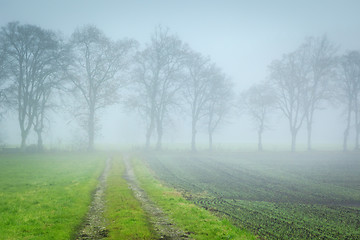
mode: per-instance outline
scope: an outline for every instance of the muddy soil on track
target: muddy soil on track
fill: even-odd
[[[178,229],[164,212],[152,201],[149,198],[145,191],[140,187],[132,168],[131,164],[128,157],[124,157],[124,161],[126,168],[126,172],[124,176],[133,192],[137,200],[141,203],[143,208],[147,214],[150,222],[158,236],[159,239],[190,239],[189,234],[182,231]]]
[[[108,235],[108,231],[106,228],[106,220],[104,216],[104,212],[106,203],[105,199],[106,181],[110,168],[111,162],[111,158],[107,158],[105,168],[102,174],[99,178],[99,183],[93,195],[93,199],[90,206],[89,211],[87,215],[83,224],[81,225],[80,230],[77,234],[75,239],[80,240],[90,239],[95,240],[102,239]]]

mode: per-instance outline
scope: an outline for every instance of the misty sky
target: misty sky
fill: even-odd
[[[255,83],[266,79],[268,74],[267,67],[272,60],[278,59],[284,54],[295,50],[307,36],[319,36],[326,34],[329,40],[340,46],[340,52],[360,49],[360,1],[333,1],[329,0],[305,1],[208,1],[183,0],[179,1],[99,1],[74,1],[64,0],[60,1],[40,0],[25,1],[9,0],[0,0],[0,25],[2,26],[11,21],[38,25],[44,28],[62,32],[65,37],[69,37],[75,28],[88,24],[94,24],[112,39],[133,38],[143,44],[147,42],[155,27],[160,24],[170,28],[171,32],[176,34],[193,49],[209,56],[235,83],[236,94]],[[136,117],[121,110],[118,105],[104,111],[103,132],[98,141],[117,143],[131,142],[140,143],[144,142],[144,132],[140,122]],[[340,109],[318,113],[315,119],[313,143],[341,143],[344,123]],[[215,143],[221,142],[248,143],[256,142],[256,134],[246,116],[235,116],[231,118],[230,123],[220,129],[218,135],[214,138]],[[290,137],[286,123],[278,124],[284,120],[280,114],[273,118],[273,128],[264,134],[264,147],[271,142],[287,142]],[[190,127],[176,124],[177,128],[169,134],[165,133],[165,141],[190,143]],[[73,133],[59,133],[52,127],[48,132],[48,137],[45,142],[55,142],[68,137]],[[5,131],[6,138],[15,143],[19,142],[17,125],[7,127],[12,130]],[[57,123],[60,129],[68,119],[57,119]],[[305,143],[305,131],[299,135],[299,142]],[[199,139],[206,139],[206,134],[200,130]],[[326,117],[326,125],[321,122]]]

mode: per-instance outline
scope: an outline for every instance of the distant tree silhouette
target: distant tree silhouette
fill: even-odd
[[[339,77],[336,86],[337,93],[340,100],[346,107],[346,127],[344,131],[343,147],[343,151],[348,151],[348,139],[351,127],[352,112],[354,113],[355,123],[355,149],[359,149],[360,120],[360,80],[360,53],[357,51],[351,51],[341,56],[339,63]]]
[[[77,98],[77,115],[81,120],[85,128],[88,135],[88,150],[91,151],[94,149],[94,140],[95,136],[97,119],[96,115],[97,111],[115,103],[117,99],[118,90],[122,82],[121,73],[128,68],[131,61],[132,52],[137,44],[135,41],[126,39],[114,42],[105,36],[104,33],[94,26],[89,25],[75,30],[71,37],[70,42],[73,54],[73,59],[68,76],[71,80],[73,84],[73,92]]]
[[[43,99],[44,94],[50,92],[53,86],[54,75],[59,71],[59,62],[61,58],[63,49],[59,39],[55,33],[33,25],[22,25],[17,22],[11,22],[2,28],[0,35],[2,45],[5,50],[6,58],[6,65],[9,69],[7,76],[11,82],[9,87],[7,96],[11,106],[17,110],[19,125],[21,133],[21,149],[25,149],[27,136],[34,125],[39,113],[41,105],[46,104],[48,98]],[[35,127],[38,137],[38,146],[41,151],[42,148],[42,137],[41,139],[42,128]],[[42,112],[42,119],[44,116],[44,112]]]
[[[230,113],[233,106],[234,93],[233,90],[233,84],[231,80],[218,68],[212,68],[212,72],[210,75],[211,84],[210,82],[210,98],[206,105],[207,107],[207,111],[205,120],[207,125],[208,138],[209,142],[209,150],[213,150],[213,138],[214,132],[218,129],[220,125],[225,123],[226,118]]]
[[[209,58],[205,58],[200,54],[192,51],[187,54],[185,62],[185,78],[184,85],[182,89],[183,94],[186,104],[189,105],[191,120],[191,147],[192,151],[196,151],[196,143],[197,125],[200,120],[207,116],[208,112],[208,108],[209,102],[212,98],[211,93],[211,86],[214,82],[213,79],[216,72],[215,65],[211,63]]]
[[[264,131],[267,127],[267,123],[269,115],[273,112],[276,107],[276,96],[274,91],[268,83],[260,83],[252,86],[247,90],[243,92],[240,96],[240,108],[246,112],[252,119],[257,130],[258,134],[258,151],[263,151],[262,139],[262,135]]]
[[[137,53],[135,59],[135,67],[132,76],[133,83],[132,85],[133,93],[127,102],[128,106],[137,109],[146,122],[147,127],[146,132],[146,148],[150,148],[150,142],[152,134],[156,129],[157,137],[157,142],[156,147],[159,151],[162,147],[162,139],[164,131],[164,126],[170,119],[170,113],[173,108],[179,105],[177,97],[182,84],[183,77],[182,74],[185,54],[187,47],[177,36],[170,34],[169,29],[158,26],[155,30],[150,42],[145,49]]]
[[[306,64],[309,64],[309,75],[304,84],[306,84],[305,95],[305,104],[307,132],[307,149],[312,151],[311,137],[312,139],[312,128],[315,111],[321,108],[322,103],[331,97],[331,87],[330,83],[335,76],[337,47],[329,41],[326,35],[318,38],[307,38],[305,42],[301,46],[304,50],[309,55]]]
[[[305,49],[299,48],[297,51],[284,55],[281,60],[274,60],[269,67],[270,71],[270,81],[276,92],[278,107],[287,119],[289,124],[289,128],[291,135],[291,150],[293,153],[296,149],[296,140],[298,132],[301,127],[306,116],[306,90],[307,85],[306,84],[309,71],[309,65],[307,64],[307,53]]]

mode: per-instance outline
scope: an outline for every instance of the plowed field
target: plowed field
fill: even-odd
[[[360,153],[324,152],[300,153],[295,154],[287,153],[200,153],[194,154],[177,152],[175,153],[147,154],[145,157],[158,178],[170,185],[182,191],[184,195],[195,203],[215,213],[229,217],[236,225],[247,228],[265,239],[360,239]]]

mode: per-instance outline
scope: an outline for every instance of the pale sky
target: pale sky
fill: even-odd
[[[38,25],[44,28],[62,32],[66,38],[78,27],[88,24],[94,24],[112,39],[133,38],[143,44],[147,42],[155,27],[160,24],[167,27],[195,50],[209,56],[235,83],[235,91],[238,93],[255,83],[267,79],[267,67],[273,60],[278,59],[284,54],[295,50],[307,36],[319,36],[326,34],[329,40],[340,46],[340,52],[360,49],[360,1],[335,0],[283,1],[261,1],[181,0],[127,1],[63,0],[59,1],[51,0],[0,0],[0,27],[11,21]],[[102,136],[99,141],[110,142],[128,142],[122,136],[127,136],[132,142],[143,143],[144,133],[139,128],[133,129],[135,116],[129,117],[116,106],[105,111]],[[314,141],[341,143],[343,127],[340,111],[319,114],[319,120],[315,123],[320,133],[314,132]],[[219,133],[218,141],[239,143],[256,142],[256,135],[246,117],[235,116],[228,125],[223,127]],[[279,135],[289,137],[287,125],[277,126],[282,115],[274,117],[274,129],[268,133],[264,133],[264,146],[268,139],[274,139]],[[187,135],[179,134],[167,135],[169,141],[187,142]],[[13,133],[6,132],[7,137],[15,142],[19,140]],[[320,115],[324,115],[328,119],[327,124],[320,124],[321,120]],[[48,134],[57,139],[63,136],[58,137],[55,130],[50,130]],[[180,132],[189,130],[187,126],[177,126]],[[305,142],[305,137],[299,135],[299,142]],[[326,127],[337,130],[330,134]],[[207,139],[205,133],[198,137]]]

